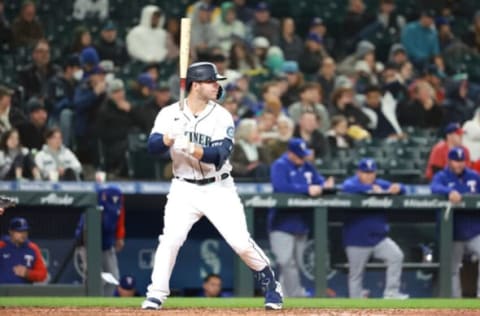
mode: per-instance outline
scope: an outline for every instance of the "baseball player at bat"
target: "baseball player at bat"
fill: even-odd
[[[445,195],[453,205],[462,201],[462,196],[466,194],[476,194],[480,193],[480,175],[471,169],[466,167],[466,151],[461,147],[454,147],[448,153],[448,162],[446,168],[436,173],[431,183],[431,189],[432,193]],[[452,297],[462,297],[460,277],[460,269],[462,264],[463,256],[465,251],[471,252],[480,258],[480,217],[476,212],[455,210],[453,218],[453,234],[452,269]],[[477,281],[477,296],[480,296],[480,276]]]
[[[142,309],[160,309],[170,293],[169,282],[178,252],[191,228],[202,216],[206,216],[232,248],[251,269],[265,293],[265,309],[282,309],[283,299],[280,285],[276,280],[266,255],[251,238],[247,228],[243,206],[238,196],[234,182],[230,174],[231,166],[228,160],[232,150],[234,134],[234,122],[229,112],[215,102],[220,94],[222,88],[217,81],[227,79],[219,75],[214,64],[207,62],[197,62],[188,67],[186,79],[186,88],[188,95],[185,99],[182,111],[178,102],[163,108],[157,116],[148,141],[149,151],[154,154],[162,154],[170,149],[174,175],[165,207],[163,232],[159,237],[150,284],[147,289],[147,296],[142,305]]]
[[[405,299],[410,296],[400,292],[400,285],[403,259],[404,255],[397,243],[388,237],[389,227],[384,210],[355,210],[346,212],[346,218],[343,228],[343,241],[349,265],[349,273],[348,282],[349,294],[351,298],[358,298],[363,297],[363,277],[366,265],[370,257],[372,256],[385,262],[387,266],[384,294],[384,298]],[[376,177],[377,166],[375,160],[370,158],[362,158],[359,163],[356,175],[345,180],[342,187],[343,192],[358,194],[401,194],[406,192],[403,185],[387,181]]]

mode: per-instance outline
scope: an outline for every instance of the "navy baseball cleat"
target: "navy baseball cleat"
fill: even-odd
[[[281,286],[279,282],[277,280],[275,288],[266,291],[265,294],[265,309],[268,310],[278,310],[282,309],[283,305],[283,295]]]
[[[150,297],[151,298],[146,298],[143,302],[141,308],[145,310],[156,310],[161,309],[162,304],[160,300]]]

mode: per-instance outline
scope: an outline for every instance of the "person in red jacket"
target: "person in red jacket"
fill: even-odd
[[[466,147],[462,145],[462,136],[464,132],[462,128],[459,123],[449,123],[444,130],[445,134],[445,140],[440,141],[434,145],[430,153],[430,154],[425,174],[426,179],[431,180],[434,174],[439,171],[444,169],[447,166],[448,160],[447,156],[450,149],[458,146],[462,147],[465,152],[466,160],[467,167],[470,167],[470,152]]]
[[[9,234],[0,240],[0,283],[8,283],[25,284],[44,281],[47,277],[47,269],[40,251],[38,245],[33,242],[28,240],[28,235],[29,225],[25,218],[19,217],[14,217],[9,224]]]

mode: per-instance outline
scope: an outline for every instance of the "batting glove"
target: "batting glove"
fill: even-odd
[[[190,142],[190,141],[186,135],[176,136],[173,146],[173,148],[176,150],[182,151],[189,154],[193,154],[195,149],[195,147],[194,143]]]

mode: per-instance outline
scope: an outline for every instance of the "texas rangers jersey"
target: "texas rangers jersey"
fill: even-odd
[[[180,111],[179,103],[177,102],[162,109],[157,116],[151,134],[158,133],[165,135],[178,130],[180,125],[185,133],[193,143],[206,147],[214,146],[226,138],[233,142],[234,132],[234,123],[231,114],[219,104],[210,100],[203,111],[197,115],[193,115],[185,102],[184,111]],[[170,152],[173,163],[173,174],[178,177],[190,179],[202,179],[216,176],[230,172],[232,168],[228,160],[217,171],[214,164],[206,163],[200,161],[187,153],[173,148],[172,145]]]

